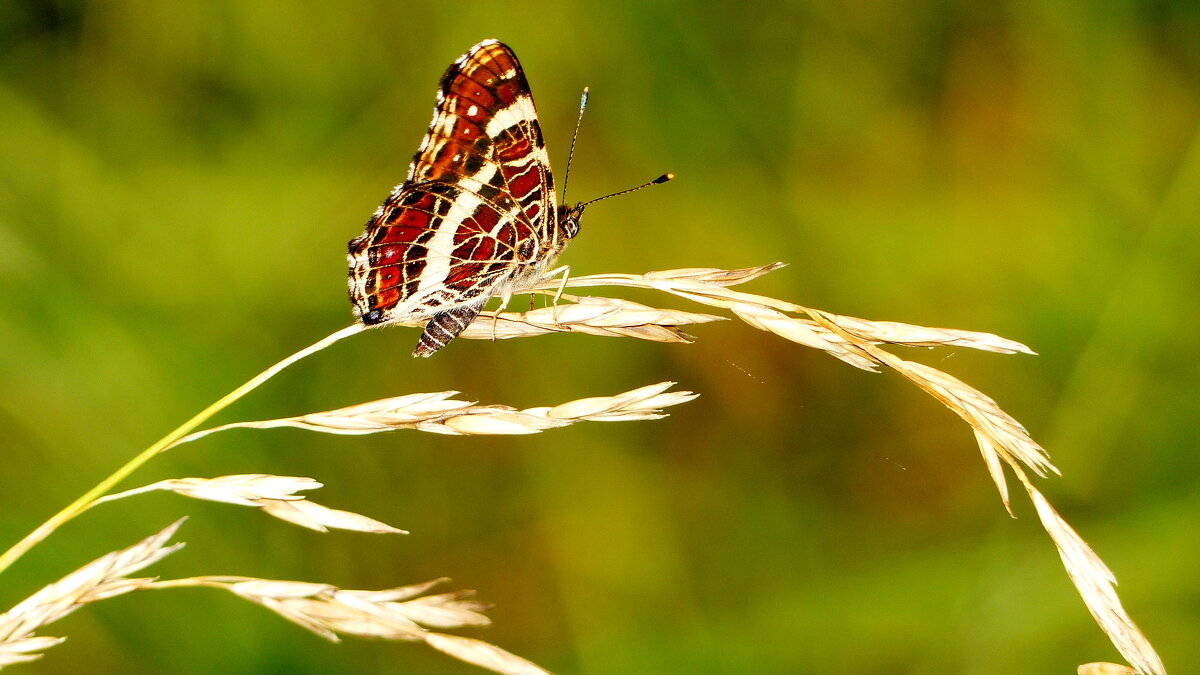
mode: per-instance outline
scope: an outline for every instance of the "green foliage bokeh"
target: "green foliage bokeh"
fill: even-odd
[[[572,172],[572,199],[592,198],[673,170],[676,182],[591,207],[563,260],[578,274],[792,263],[747,289],[850,315],[995,332],[1028,343],[1040,357],[907,350],[991,394],[1048,448],[1065,475],[1043,489],[1118,574],[1123,601],[1171,667],[1188,670],[1200,624],[1200,463],[1197,444],[1200,277],[1200,10],[1189,2],[939,2],[604,3],[11,1],[0,3],[0,546],[6,547],[160,435],[268,364],[349,322],[344,246],[405,171],[429,120],[436,80],[451,61],[481,38],[501,38],[519,53],[535,92],[553,160],[562,171],[580,88],[593,89]],[[869,375],[736,322],[697,327],[690,347],[571,335],[499,342],[458,340],[427,362],[409,359],[417,331],[397,328],[358,336],[298,365],[220,417],[224,421],[286,416],[412,392],[455,389],[480,402],[537,407],[673,379],[703,395],[659,422],[576,426],[525,438],[454,438],[409,432],[349,439],[288,430],[224,433],[161,457],[129,482],[247,472],[311,476],[327,484],[313,499],[410,529],[409,537],[309,533],[240,508],[157,494],[102,507],[69,525],[2,577],[0,609],[85,562],[191,514],[179,537],[189,546],[152,570],[165,576],[239,574],[377,589],[446,575],[495,604],[493,628],[473,633],[561,673],[1066,673],[1082,661],[1119,659],[1086,613],[1030,509],[1019,503],[1017,522],[1005,516],[964,424],[895,375]],[[419,646],[354,641],[330,646],[261,609],[208,590],[131,594],[86,609],[42,632],[71,638],[24,672],[479,673]],[[637,296],[667,307],[695,308],[667,297]]]

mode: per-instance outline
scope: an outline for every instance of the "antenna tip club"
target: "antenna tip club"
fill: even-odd
[[[659,184],[664,183],[671,180],[675,178],[675,174],[668,172],[659,177],[652,181],[652,184]]]

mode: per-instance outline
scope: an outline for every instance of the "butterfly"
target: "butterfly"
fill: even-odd
[[[500,296],[506,305],[510,295],[545,277],[568,241],[577,235],[586,202],[572,206],[556,203],[554,180],[537,113],[525,74],[513,50],[497,40],[484,40],[453,63],[440,80],[433,120],[404,180],[375,211],[363,234],[348,243],[349,289],[355,315],[366,326],[428,319],[413,356],[428,357],[443,347],[473,321],[490,298]],[[669,180],[669,174],[653,182]]]

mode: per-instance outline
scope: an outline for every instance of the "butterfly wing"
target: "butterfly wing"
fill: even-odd
[[[411,165],[408,177],[378,209],[363,235],[350,242],[350,293],[356,314],[368,326],[400,319],[434,317],[453,308],[472,307],[467,325],[490,296],[502,292],[537,266],[549,242],[556,241],[553,181],[534,105],[523,70],[511,48],[491,39],[475,46],[449,68],[441,81],[432,125]],[[461,327],[437,346],[455,336]]]
[[[488,185],[505,188],[515,202],[535,204],[547,199],[552,203],[553,181],[534,102],[524,72],[511,48],[493,39],[478,44],[451,66],[440,82],[438,100],[430,130],[410,167],[407,183],[416,183],[431,180],[464,180],[477,186]],[[542,213],[534,209],[525,212],[530,223],[541,219]],[[495,165],[495,174],[488,166]]]

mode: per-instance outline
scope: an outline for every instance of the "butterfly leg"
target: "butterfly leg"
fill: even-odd
[[[443,347],[463,331],[476,317],[482,309],[484,302],[479,302],[471,305],[455,307],[435,314],[427,323],[416,348],[413,353],[413,357],[428,357]]]
[[[511,300],[512,295],[511,290],[507,290],[500,296],[500,304],[495,311],[492,322],[492,340],[494,343],[497,339],[496,332],[499,315],[508,305]]]
[[[555,308],[555,319],[557,323],[557,305],[565,289],[570,273],[570,265],[565,265],[549,272],[545,278],[548,279],[560,274],[562,275],[562,279],[553,298],[551,303]]]
[[[561,274],[562,280],[553,298],[552,303],[556,305],[559,301],[564,292],[567,282],[568,282],[571,269],[569,265],[564,265],[549,272],[542,278],[546,279],[550,279]]]

